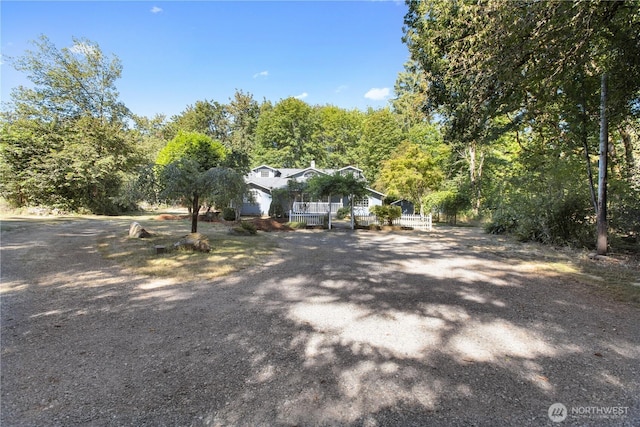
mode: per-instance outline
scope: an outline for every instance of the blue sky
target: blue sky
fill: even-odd
[[[166,2],[84,1],[54,2],[4,1],[0,2],[2,56],[19,56],[32,47],[29,42],[44,34],[60,48],[72,46],[72,37],[84,37],[99,44],[104,53],[117,55],[123,63],[123,74],[117,85],[122,100],[134,113],[149,116],[160,113],[170,116],[177,114],[196,101],[206,99],[226,103],[237,89],[252,93],[259,102],[265,98],[273,102],[294,95],[313,105],[330,104],[349,109],[385,106],[393,95],[394,82],[408,56],[408,50],[401,41],[403,20],[406,9],[404,3],[392,1],[346,1],[226,2],[218,1]],[[28,82],[3,59],[1,69],[2,100],[6,101],[12,87]]]

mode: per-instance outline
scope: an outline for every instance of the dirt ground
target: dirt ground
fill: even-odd
[[[104,259],[96,249],[96,238],[114,230],[126,231],[129,224],[120,220],[36,220],[3,227],[1,246],[1,426],[106,426],[347,425],[351,426],[640,425],[640,317],[637,305],[619,302],[593,291],[587,280],[543,267],[526,245],[514,245],[512,251],[496,250],[507,241],[470,228],[446,228],[432,232],[308,231],[269,234],[279,248],[259,266],[212,282],[190,277],[174,280],[140,276]]]

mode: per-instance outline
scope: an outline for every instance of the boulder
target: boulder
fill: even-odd
[[[138,222],[132,222],[129,229],[129,237],[132,238],[144,238],[149,237],[152,235],[144,229]]]
[[[209,252],[211,249],[207,237],[199,233],[191,233],[179,241],[174,244],[174,248],[179,249],[196,251],[203,252]]]

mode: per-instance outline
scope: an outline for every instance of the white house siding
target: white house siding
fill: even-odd
[[[255,188],[251,190],[254,199],[253,202],[245,201],[241,211],[241,215],[249,215],[253,216],[258,215],[267,215],[270,207],[272,198],[271,195],[260,189],[255,189]]]
[[[368,199],[369,207],[382,205],[383,203],[383,195],[378,193],[369,193],[367,197],[368,197]]]
[[[272,201],[271,193],[270,189],[285,188],[289,180],[296,179],[299,181],[305,181],[311,176],[319,174],[332,174],[336,172],[334,169],[317,169],[313,163],[311,167],[302,169],[284,168],[273,168],[267,165],[262,165],[253,169],[245,178],[254,196],[254,202],[244,201],[241,213],[243,215],[267,215]],[[368,189],[367,202],[360,206],[362,210],[366,209],[368,215],[368,207],[382,204],[382,199],[384,195],[372,189]],[[361,170],[352,166],[348,166],[337,171],[343,174],[347,174],[351,173],[358,177],[363,177]],[[342,201],[339,196],[334,196],[331,201],[339,203],[342,202],[344,207],[349,203]]]

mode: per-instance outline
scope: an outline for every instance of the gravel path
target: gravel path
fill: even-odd
[[[96,238],[107,229],[127,228],[118,222],[84,220],[58,223],[42,222],[2,233],[2,293],[1,426],[75,426],[360,425],[365,426],[470,425],[640,425],[640,327],[638,308],[590,295],[579,282],[546,272],[518,259],[480,250],[483,241],[497,239],[473,229],[450,229],[429,233],[400,233],[302,231],[268,235],[279,242],[279,249],[260,266],[220,280],[204,282],[195,277],[176,282],[133,275],[101,257],[96,248]],[[570,415],[562,423],[553,423],[547,414],[551,403],[564,403]]]

